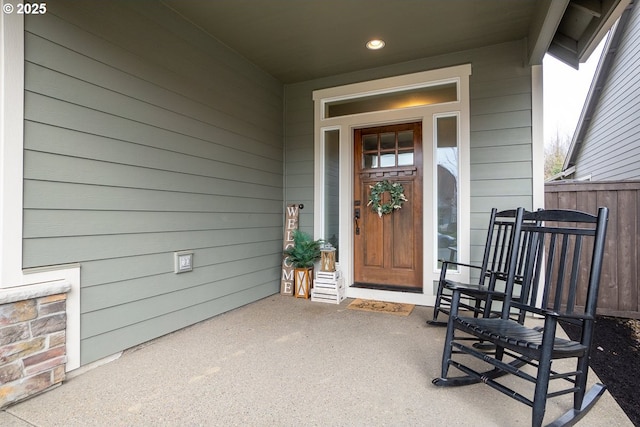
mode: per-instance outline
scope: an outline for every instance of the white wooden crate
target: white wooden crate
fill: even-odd
[[[341,279],[331,282],[321,282],[315,281],[314,284],[314,288],[325,289],[330,290],[334,290],[338,289],[341,285],[342,279]]]
[[[331,303],[338,304],[345,299],[345,293],[344,280],[341,278],[331,283],[314,283],[314,287],[311,292],[311,301]]]
[[[332,294],[325,294],[319,293],[312,289],[311,296],[311,301],[316,302],[322,302],[326,303],[339,304],[346,298],[344,293]]]
[[[316,270],[315,275],[315,280],[317,281],[326,282],[330,282],[338,280],[341,276],[341,272],[339,270],[331,272],[322,271]]]

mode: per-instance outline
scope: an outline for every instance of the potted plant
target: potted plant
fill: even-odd
[[[312,284],[314,262],[319,259],[321,254],[320,249],[322,241],[313,239],[309,234],[299,230],[293,230],[293,246],[284,250],[284,253],[295,269],[294,275],[295,281],[295,297],[309,298],[310,291]]]

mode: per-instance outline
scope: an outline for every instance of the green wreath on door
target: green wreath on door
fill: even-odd
[[[371,206],[373,211],[380,217],[401,208],[404,202],[408,201],[404,194],[404,187],[399,183],[393,183],[387,180],[382,180],[370,186],[369,200],[367,206]],[[390,200],[386,203],[382,203],[384,193],[388,192],[390,196]]]

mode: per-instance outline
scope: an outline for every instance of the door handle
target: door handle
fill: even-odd
[[[360,216],[360,208],[356,208],[354,211],[355,229],[355,234],[358,235],[360,234],[359,222]]]

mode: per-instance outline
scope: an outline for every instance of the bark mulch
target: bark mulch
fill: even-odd
[[[610,393],[628,416],[635,426],[640,426],[640,320],[598,316],[595,329],[594,338],[591,350],[591,367]],[[571,325],[562,324],[563,328],[571,339],[577,339]]]

